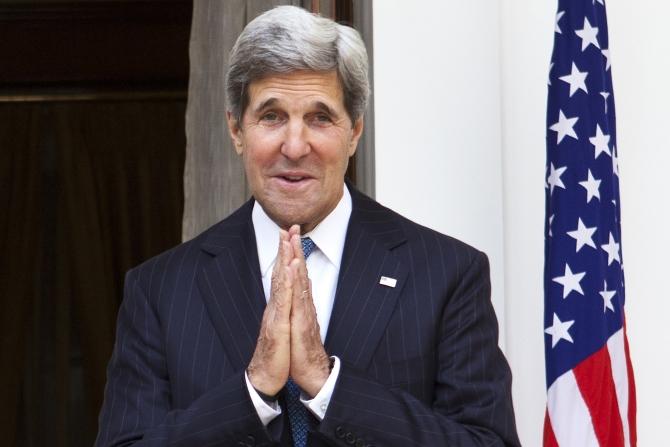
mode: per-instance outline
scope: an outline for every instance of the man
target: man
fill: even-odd
[[[258,17],[244,29],[230,55],[231,66],[226,79],[229,130],[237,153],[242,156],[253,199],[202,235],[144,263],[128,273],[100,424],[97,445],[258,446],[427,446],[518,445],[510,393],[511,373],[497,345],[497,324],[489,299],[488,262],[483,254],[462,243],[418,225],[385,208],[344,183],[345,169],[361,135],[368,90],[366,49],[354,30],[294,7],[278,7]]]

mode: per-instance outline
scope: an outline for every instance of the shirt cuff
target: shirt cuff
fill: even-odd
[[[339,375],[340,367],[340,360],[336,355],[331,357],[334,361],[333,367],[328,378],[321,389],[314,398],[309,400],[305,399],[301,396],[300,400],[320,421],[324,419],[333,392]]]
[[[281,408],[277,401],[272,402],[268,402],[262,399],[250,382],[246,370],[245,372],[245,381],[254,407],[263,425],[266,426],[274,419],[281,414]]]

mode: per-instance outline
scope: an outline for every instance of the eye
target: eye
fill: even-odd
[[[316,124],[323,125],[329,124],[333,122],[332,118],[328,114],[324,113],[318,113],[313,116],[313,120]]]
[[[276,123],[280,121],[280,116],[276,112],[270,111],[263,114],[260,119],[261,122],[272,124]]]

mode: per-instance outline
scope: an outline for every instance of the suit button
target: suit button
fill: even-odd
[[[255,443],[255,437],[251,435],[248,435],[247,438],[247,443],[251,445],[252,447]]]
[[[337,426],[335,430],[335,433],[338,438],[343,439],[346,435],[344,428],[341,426]]]
[[[345,440],[347,444],[352,445],[354,445],[356,440],[355,436],[350,432],[348,432],[347,431]]]
[[[359,437],[356,441],[355,446],[358,447],[366,447],[366,445],[364,441],[360,438]]]

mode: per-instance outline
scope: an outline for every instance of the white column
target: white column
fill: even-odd
[[[499,23],[497,2],[425,1],[415,5],[404,1],[375,1],[373,8],[375,82],[376,196],[381,203],[422,224],[465,241],[487,253],[491,262],[493,299],[500,322],[504,321],[503,233],[500,132],[499,53],[498,31]]]
[[[557,2],[530,0],[503,0],[501,4],[501,54],[502,138],[503,156],[505,244],[505,294],[507,342],[506,354],[513,371],[513,392],[517,424],[522,445],[541,446],[546,400],[543,318],[544,230],[545,198],[544,194],[546,153],[546,106],[548,73],[553,43],[554,18]]]

